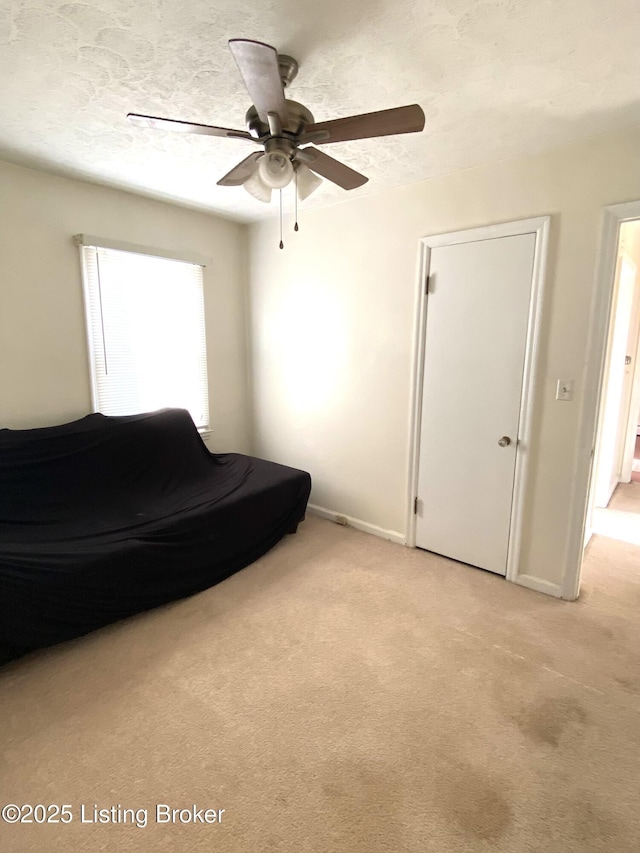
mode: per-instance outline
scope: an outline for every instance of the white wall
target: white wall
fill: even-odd
[[[633,360],[629,368],[631,375],[635,371],[637,358],[640,354],[638,350],[640,339],[640,221],[625,223],[621,226],[621,249],[628,254],[636,265],[636,275],[634,299],[631,315],[627,348],[627,354],[631,355]],[[636,421],[636,428],[640,423],[640,412],[635,411],[631,412]],[[629,401],[631,404],[631,393]]]
[[[628,482],[631,475],[629,467],[632,463],[640,418],[640,372],[637,361],[640,356],[640,220],[621,225],[621,249],[629,255],[636,267],[636,274],[626,353],[632,359],[631,363],[626,369],[626,395],[622,411],[622,420],[620,427],[622,449],[624,482]]]
[[[71,239],[74,234],[82,233],[164,249],[196,253],[212,259],[204,274],[210,407],[212,431],[208,446],[213,450],[246,452],[249,448],[249,416],[245,322],[247,227],[227,220],[83,182],[58,177],[0,162],[0,427],[25,428],[61,423],[91,412],[91,404],[79,254]]]
[[[597,139],[542,155],[494,164],[336,205],[329,209],[301,211],[301,233],[288,235],[284,251],[278,249],[277,223],[274,219],[251,227],[251,329],[255,419],[254,451],[263,456],[311,471],[314,484],[311,502],[388,530],[405,534],[409,423],[418,241],[423,236],[547,214],[552,216],[547,284],[541,336],[542,351],[531,454],[533,471],[526,499],[521,572],[560,585],[565,571],[569,506],[583,388],[587,330],[602,206],[640,198],[640,134]],[[576,379],[574,403],[555,401],[556,379]],[[331,150],[340,158],[340,145]]]

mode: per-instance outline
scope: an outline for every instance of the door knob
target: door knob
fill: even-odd
[[[500,447],[505,447],[509,445],[510,445],[511,441],[510,437],[506,436],[503,436],[503,437],[499,439],[498,444]]]

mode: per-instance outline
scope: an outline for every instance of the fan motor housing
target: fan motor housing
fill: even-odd
[[[303,132],[306,126],[314,123],[314,118],[312,114],[304,105],[292,100],[286,99],[286,103],[288,115],[288,119],[287,123],[283,125],[283,131],[288,134],[296,136]],[[259,138],[270,135],[269,125],[265,122],[261,121],[256,107],[252,105],[247,111],[245,119],[249,132],[253,135]]]
[[[298,62],[291,56],[284,54],[278,54],[278,68],[283,88],[287,88],[293,81],[297,75],[299,68]]]

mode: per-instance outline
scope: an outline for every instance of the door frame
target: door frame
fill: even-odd
[[[640,356],[640,325],[637,325],[635,330],[636,338],[636,344],[632,355],[634,367],[631,379],[631,391],[629,403],[629,409],[626,420],[626,432],[623,450],[621,473],[622,482],[630,482],[631,478],[638,424],[640,423],[640,367],[638,363]],[[640,288],[638,277],[640,271],[636,268],[636,288]]]
[[[621,480],[623,459],[627,436],[630,411],[624,419],[624,440],[621,454],[616,454],[616,449],[619,445],[623,425],[622,406],[623,396],[618,399],[616,425],[611,463],[613,467],[606,471],[608,477],[605,489],[600,481],[605,447],[604,430],[610,405],[608,399],[613,367],[613,350],[621,296],[621,283],[623,271],[623,265],[626,261],[632,265],[634,270],[634,289],[637,272],[636,265],[630,256],[620,250],[620,234],[618,238],[612,289],[606,348],[603,366],[602,381],[600,396],[598,421],[594,444],[593,465],[587,514],[587,525],[584,541],[588,542],[592,534],[590,523],[595,508],[603,508],[607,506]],[[628,337],[633,308],[633,294],[629,314],[625,318]]]
[[[440,247],[528,234],[536,235],[524,365],[522,393],[520,407],[510,533],[508,546],[506,578],[539,591],[556,594],[555,586],[518,572],[522,533],[524,498],[530,468],[527,450],[530,445],[534,405],[534,396],[539,372],[540,334],[549,234],[550,216],[543,216],[420,238],[415,307],[415,327],[412,366],[412,390],[410,407],[409,465],[407,495],[407,546],[416,547],[416,517],[414,509],[417,492],[420,445],[420,434],[428,296],[427,292],[431,250]]]
[[[631,202],[607,206],[602,210],[600,234],[596,263],[595,283],[592,295],[587,336],[586,359],[582,380],[583,400],[578,422],[578,435],[574,457],[572,488],[569,506],[569,523],[564,574],[561,597],[572,601],[579,596],[580,578],[591,513],[595,447],[603,414],[602,396],[615,278],[621,224],[628,221],[640,219],[640,200]]]

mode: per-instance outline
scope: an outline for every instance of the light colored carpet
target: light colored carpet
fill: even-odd
[[[633,462],[632,463],[632,470],[631,477],[632,481],[636,482],[640,482],[640,434],[636,438]]]
[[[606,537],[624,541],[636,545],[640,545],[640,482],[632,482],[628,484],[618,484],[607,508],[594,508],[592,520],[592,531]]]
[[[567,604],[515,586],[492,575],[311,517],[264,558],[212,590],[9,665],[0,670],[1,802],[72,805],[71,824],[0,824],[2,851],[223,851],[227,853],[399,853],[500,851],[504,853],[636,853],[640,848],[640,549],[597,537],[590,547],[581,601]],[[225,809],[221,824],[157,824],[156,805]],[[82,804],[87,818],[97,808],[148,809],[148,825],[80,823]]]
[[[640,517],[640,484],[636,484],[635,481],[627,484],[619,483],[613,494],[609,504],[609,509],[616,511],[623,511],[632,513]]]

